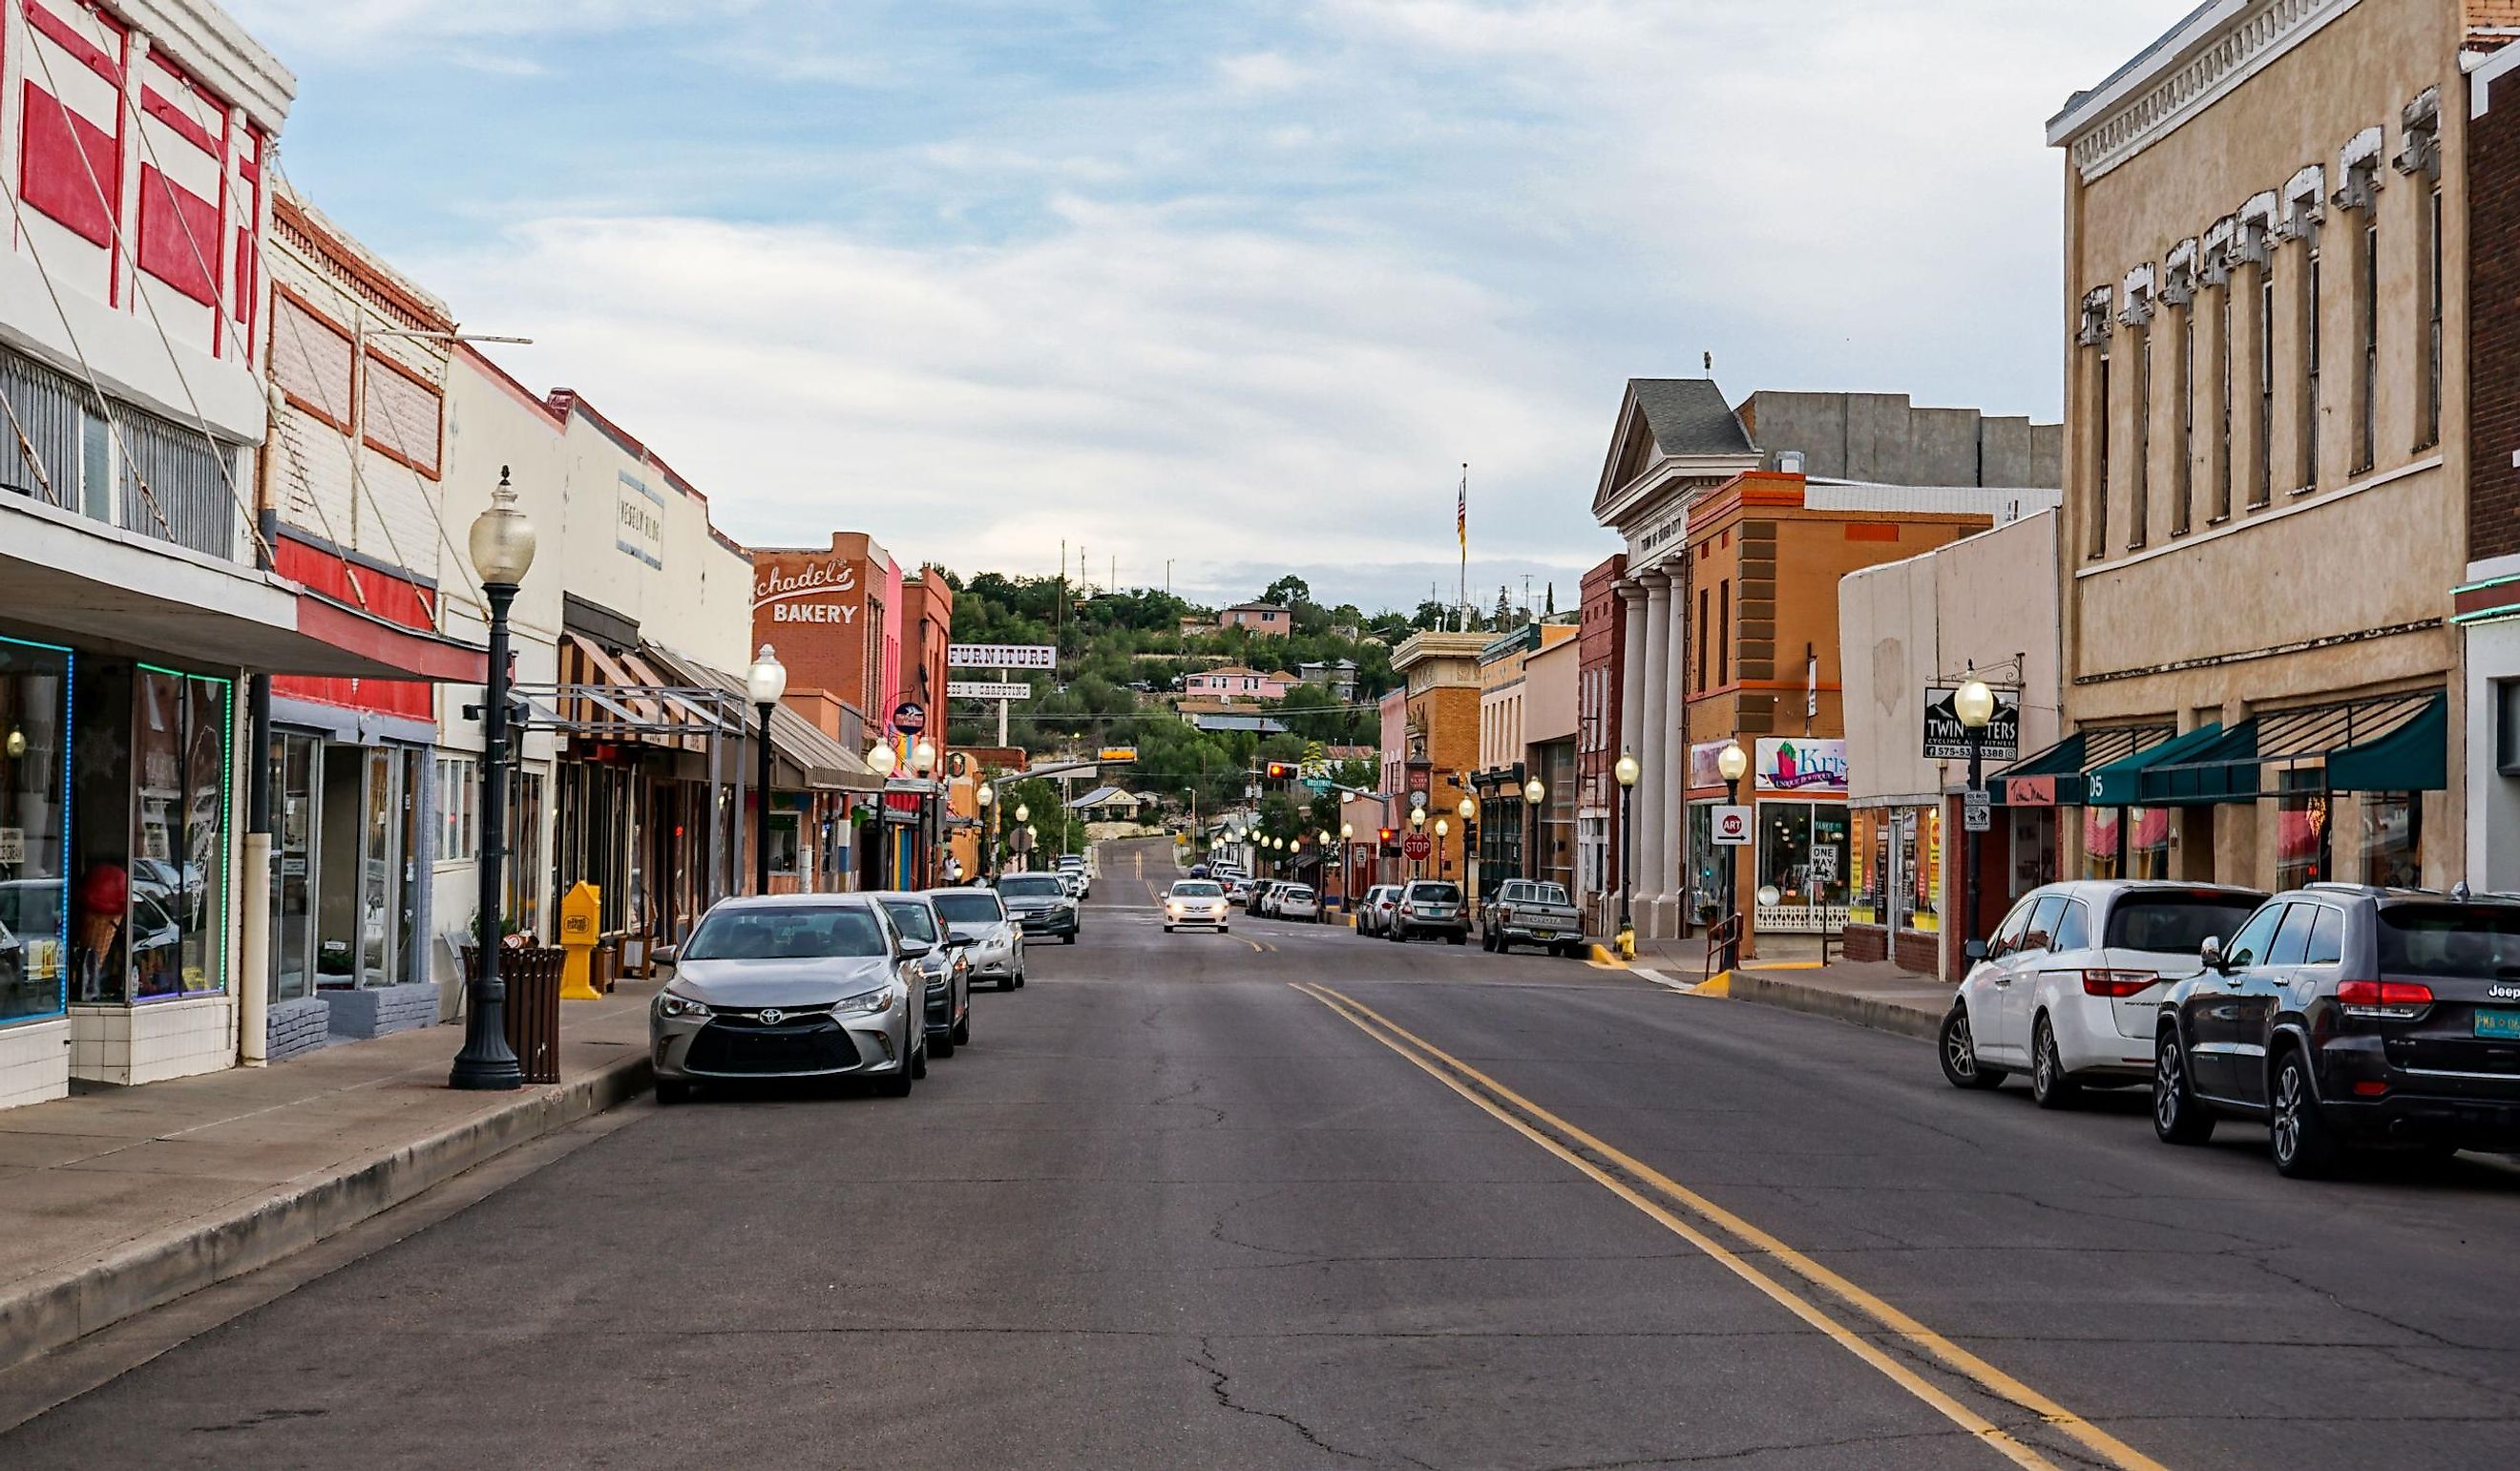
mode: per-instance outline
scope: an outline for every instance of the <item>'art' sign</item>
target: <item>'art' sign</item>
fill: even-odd
[[[773,624],[853,624],[863,600],[852,596],[859,589],[855,567],[848,562],[833,560],[783,571],[775,569],[765,572],[757,579],[753,605],[756,611],[768,606]]]

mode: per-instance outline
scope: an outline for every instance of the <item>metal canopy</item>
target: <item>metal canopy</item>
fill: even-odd
[[[746,736],[749,731],[742,696],[714,688],[566,684],[511,686],[513,693],[528,702],[531,725],[563,734],[587,736]],[[562,711],[579,701],[605,712],[601,718],[577,718]]]

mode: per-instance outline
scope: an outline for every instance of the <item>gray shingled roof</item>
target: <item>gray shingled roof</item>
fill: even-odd
[[[1630,388],[1646,419],[1659,448],[1668,457],[1753,453],[1754,447],[1714,379],[1631,379]]]

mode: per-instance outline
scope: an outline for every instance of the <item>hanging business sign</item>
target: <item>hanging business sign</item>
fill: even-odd
[[[1966,760],[1969,755],[1969,733],[1954,711],[1955,689],[1936,687],[1926,690],[1922,755],[1929,760]],[[2008,763],[2019,759],[2020,708],[2018,691],[1999,690],[1993,691],[1996,703],[1994,716],[1984,731],[1980,754],[1984,761]]]
[[[1804,737],[1800,738],[1761,738],[1756,743],[1754,771],[1757,791],[1844,796],[1849,789],[1847,761],[1844,740]]]
[[[1096,758],[1098,762],[1118,764],[1133,763],[1138,759],[1138,749],[1133,746],[1103,746],[1099,749]]]
[[[1009,682],[949,681],[947,689],[948,698],[982,700],[1022,700],[1031,697],[1032,691],[1028,684]]]
[[[1055,670],[1057,666],[1057,649],[1054,646],[977,645],[948,645],[948,663],[950,667],[1017,670]]]
[[[852,625],[863,604],[856,568],[847,561],[834,559],[783,568],[772,568],[757,576],[752,607],[757,611],[767,606],[773,624],[835,624]]]
[[[901,735],[914,736],[921,734],[925,729],[925,716],[923,706],[915,700],[905,700],[897,703],[892,712],[891,723],[894,730]]]

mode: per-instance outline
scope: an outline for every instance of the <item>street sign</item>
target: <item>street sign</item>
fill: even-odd
[[[1099,762],[1111,763],[1134,763],[1138,758],[1138,749],[1133,746],[1105,746],[1099,749],[1096,758]]]
[[[1751,845],[1755,832],[1752,808],[1747,805],[1718,804],[1712,808],[1712,840],[1715,845],[1737,847]]]
[[[1968,734],[1952,707],[1957,689],[1933,686],[1926,691],[1922,756],[1929,760],[1966,760],[1969,755]],[[1996,710],[1982,736],[1981,757],[1986,762],[2008,763],[2019,760],[2020,697],[2018,691],[1995,690]]]
[[[1413,861],[1422,861],[1429,857],[1431,850],[1431,841],[1424,833],[1412,833],[1404,841],[1403,846],[1404,856]]]
[[[1054,646],[976,645],[948,645],[948,667],[1040,670],[1056,670],[1058,649]]]
[[[1811,857],[1811,873],[1815,881],[1825,884],[1835,882],[1839,876],[1840,854],[1838,849],[1831,847],[1820,847],[1813,851]]]
[[[1326,795],[1332,789],[1333,783],[1326,777],[1307,777],[1301,783],[1317,795]]]
[[[1968,790],[1963,795],[1963,828],[1970,833],[1992,831],[1992,810],[1990,794],[1983,790]]]
[[[1428,808],[1430,800],[1430,794],[1423,790],[1414,790],[1409,793],[1410,806],[1415,810],[1422,811]]]
[[[1013,682],[948,681],[947,691],[949,698],[982,700],[1019,700],[1031,698],[1032,690],[1028,684]]]

